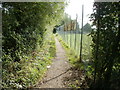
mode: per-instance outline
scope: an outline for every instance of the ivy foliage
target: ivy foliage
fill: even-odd
[[[55,22],[59,21],[59,20],[61,16],[60,16],[63,11],[64,5],[63,7],[62,3],[31,3],[25,2],[27,3],[3,3],[3,34],[2,32],[3,38],[3,49],[6,54],[10,52],[11,56],[14,57],[14,61],[20,61],[20,58],[15,54],[19,53],[22,54],[26,53],[26,54],[31,51],[33,51],[36,47],[36,42],[39,42],[39,44],[42,44],[44,33],[47,29],[48,27],[46,26],[51,25],[55,25]]]
[[[37,79],[42,70],[42,68],[46,68],[45,67],[51,56],[55,56],[50,53],[54,53],[55,52],[49,52],[51,48],[50,47],[49,45],[53,45],[55,43],[53,42],[46,44],[47,41],[51,40],[49,36],[46,36],[47,33],[51,33],[54,26],[59,23],[59,22],[62,18],[62,13],[63,15],[65,5],[64,2],[3,2],[2,5],[2,31],[2,50],[3,54],[2,58],[3,64],[2,62],[3,72],[3,87],[11,87],[11,88],[15,87],[15,88],[20,85],[21,85],[24,87],[26,87],[30,85],[33,85]],[[36,59],[37,55],[39,55],[35,53],[40,53],[38,52],[42,52],[41,56],[39,56],[39,59],[41,60]],[[41,62],[43,66],[39,66],[37,70],[37,67],[33,63],[41,64]],[[47,58],[44,60],[48,60],[48,61],[43,61],[44,56],[45,57]],[[17,73],[19,72],[23,72],[21,74]],[[29,68],[25,69],[25,67],[26,66]],[[52,47],[52,49],[56,48],[54,47]],[[48,38],[49,38],[49,40],[45,39]],[[26,64],[26,63],[30,63],[31,64]],[[48,53],[47,55],[46,57],[46,53]],[[43,48],[47,47],[46,48],[46,49]],[[32,74],[29,73],[32,72]],[[22,77],[25,76],[25,78]],[[45,50],[46,52],[43,51]],[[49,53],[51,54],[50,56]],[[32,65],[31,63],[32,60]]]
[[[118,2],[95,2],[94,5],[94,12],[91,16],[91,20],[93,21],[93,26],[96,26],[96,29],[93,30],[91,34],[93,43],[92,45],[93,49],[94,70],[95,71],[94,76],[94,86],[92,87],[95,87],[107,90],[111,88],[118,89],[120,85],[119,86],[120,74],[119,76],[120,72],[120,3]]]

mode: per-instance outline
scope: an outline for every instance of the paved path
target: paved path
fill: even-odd
[[[65,77],[70,73],[68,72],[70,68],[69,62],[68,64],[65,51],[56,37],[55,36],[56,48],[56,56],[54,60],[53,58],[53,63],[52,63],[50,68],[48,70],[45,77],[44,78],[42,82],[37,85],[38,88],[64,88],[63,80],[64,78]]]

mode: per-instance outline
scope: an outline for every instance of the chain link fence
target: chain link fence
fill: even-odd
[[[92,41],[90,36],[89,36],[91,29],[89,24],[87,22],[83,28],[83,35],[82,35],[81,30],[80,28],[79,30],[79,26],[78,23],[75,30],[65,30],[65,25],[63,25],[57,28],[57,32],[61,37],[64,42],[73,50],[74,50],[76,55],[79,57],[80,53],[80,48],[81,50],[80,46],[81,47],[80,43],[82,42],[82,55],[82,60],[87,60],[91,58],[91,53],[92,49],[91,51],[91,46],[90,46]],[[82,41],[81,40],[81,34],[82,36]]]

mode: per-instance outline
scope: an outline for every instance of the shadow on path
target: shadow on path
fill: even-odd
[[[69,71],[70,69],[71,71],[71,67],[64,72],[50,79],[43,81],[41,84],[47,83],[48,82],[61,76],[62,75],[63,75]]]
[[[63,81],[64,77],[66,77],[68,75],[71,68],[68,62],[68,61],[65,50],[64,49],[61,45],[57,38],[55,37],[56,52],[56,56],[54,60],[53,58],[53,61],[51,65],[51,66],[46,73],[46,76],[42,79],[44,80],[40,81],[38,85],[35,86],[38,88],[64,88],[65,87]]]

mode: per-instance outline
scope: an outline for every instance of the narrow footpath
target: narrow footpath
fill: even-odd
[[[67,60],[66,54],[65,51],[56,37],[55,36],[56,48],[56,56],[53,60],[53,62],[50,67],[46,73],[45,77],[43,78],[42,82],[41,82],[35,87],[40,88],[65,88],[64,83],[63,85],[64,79],[65,76],[66,78],[69,74],[70,66]]]

